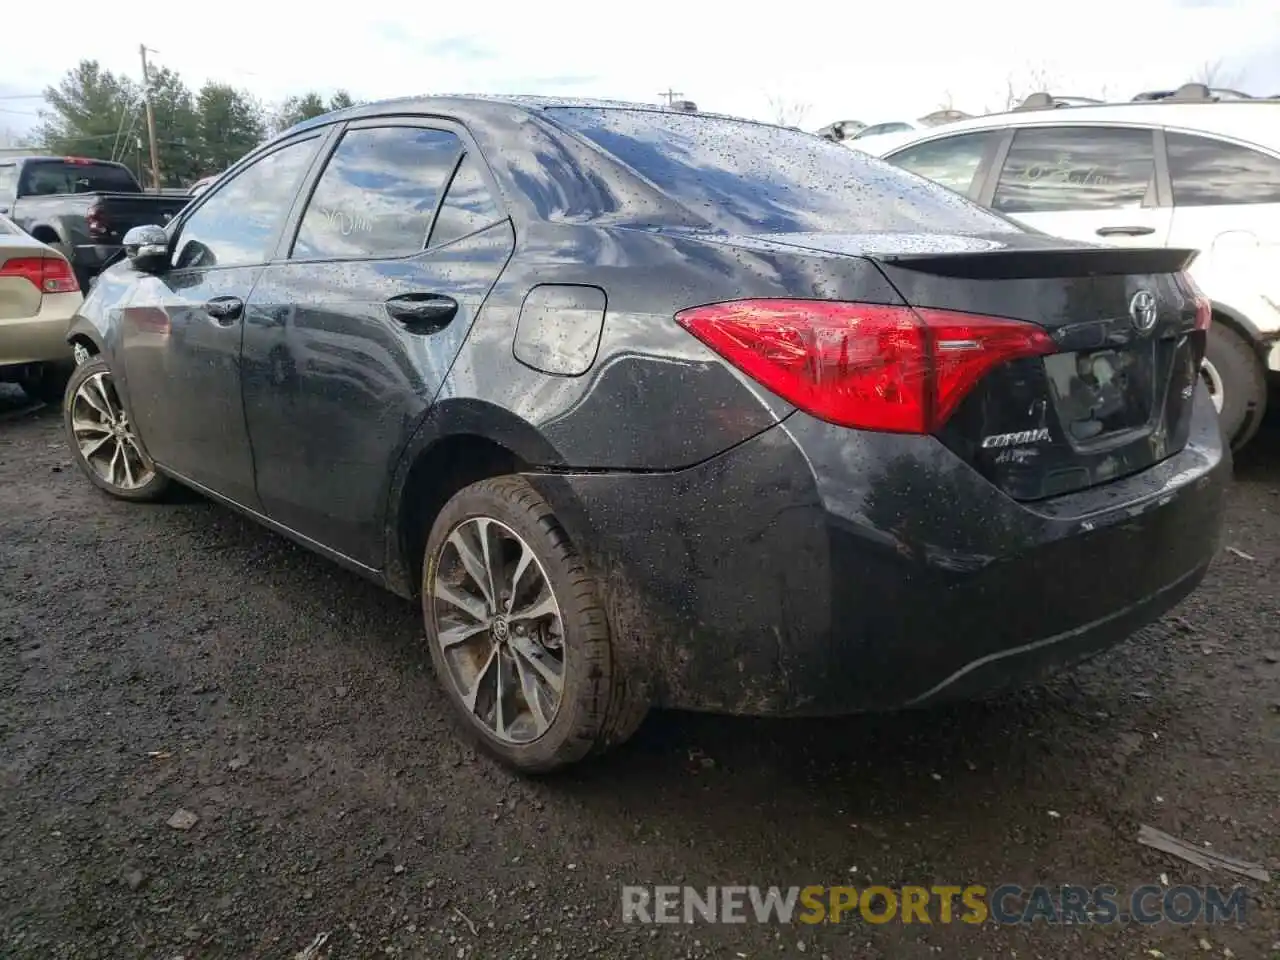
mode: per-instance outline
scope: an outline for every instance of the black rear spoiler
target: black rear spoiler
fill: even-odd
[[[980,280],[1174,273],[1187,269],[1199,254],[1198,250],[1182,248],[1062,247],[1001,249],[986,251],[949,253],[886,253],[864,252],[863,256],[892,267],[941,276]]]

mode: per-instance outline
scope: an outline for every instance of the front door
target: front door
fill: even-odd
[[[1161,247],[1167,244],[1171,217],[1169,206],[1158,206],[1154,130],[1101,124],[1070,126],[1026,126],[1016,131],[989,202],[994,210],[1050,235],[1093,243],[1124,246]]]
[[[487,168],[461,131],[407,121],[353,122],[338,141],[298,222],[296,237],[281,259],[268,266],[250,298],[243,342],[245,413],[256,457],[258,495],[268,517],[368,567],[381,566],[383,537],[382,524],[391,472],[410,435],[434,399],[482,303],[513,250],[512,226],[496,203]]]
[[[173,240],[170,269],[159,276],[141,275],[122,311],[122,355],[131,413],[145,447],[158,464],[243,505],[257,509],[252,457],[243,411],[240,364],[244,308],[278,238],[302,178],[316,155],[320,138],[316,135],[292,142],[260,158],[199,202],[199,207],[180,224]]]

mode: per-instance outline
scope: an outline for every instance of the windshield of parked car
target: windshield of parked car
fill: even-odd
[[[19,191],[20,196],[28,196],[96,192],[140,192],[139,185],[128,169],[110,164],[59,160],[28,162],[23,169],[23,181]]]
[[[1017,227],[946,189],[844,146],[799,131],[746,121],[672,112],[604,108],[556,107],[547,111],[551,119],[595,144],[683,205],[736,233],[845,232],[943,232],[977,234],[1016,231]]]

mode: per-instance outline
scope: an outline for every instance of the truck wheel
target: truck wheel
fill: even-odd
[[[547,503],[522,477],[507,476],[478,482],[463,489],[450,500],[432,525],[425,551],[422,590],[425,631],[435,672],[470,734],[498,760],[522,773],[548,773],[618,744],[637,728],[648,707],[647,687],[628,678],[615,652],[610,622],[598,585]]]
[[[1250,343],[1230,327],[1215,319],[1209,330],[1202,376],[1218,411],[1222,433],[1234,452],[1242,449],[1257,433],[1266,411],[1267,401],[1266,376],[1261,363]]]

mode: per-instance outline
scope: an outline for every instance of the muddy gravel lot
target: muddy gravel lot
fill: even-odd
[[[158,507],[110,502],[76,473],[63,446],[58,415],[0,388],[0,956],[37,958],[467,958],[648,957],[986,957],[1280,957],[1280,425],[1274,422],[1239,462],[1223,550],[1203,587],[1169,618],[1071,676],[996,702],[887,717],[789,723],[653,714],[630,745],[601,761],[551,780],[519,780],[461,742],[430,673],[415,608],[194,494]],[[621,884],[874,884],[1172,884],[1249,886],[1245,923],[1209,926],[884,924],[647,926],[621,923]],[[1214,873],[1135,843],[1140,823],[1272,869],[1270,884]]]

